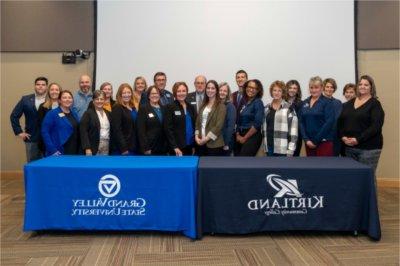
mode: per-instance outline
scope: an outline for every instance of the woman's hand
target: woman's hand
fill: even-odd
[[[182,151],[178,148],[175,148],[174,150],[176,154],[176,156],[183,156],[183,155]]]
[[[151,155],[151,150],[148,150],[143,153],[146,155]]]
[[[85,151],[85,155],[88,156],[92,156],[93,155],[91,149],[86,149]]]
[[[311,149],[315,149],[317,146],[311,141],[310,140],[306,141],[306,143],[307,147]]]

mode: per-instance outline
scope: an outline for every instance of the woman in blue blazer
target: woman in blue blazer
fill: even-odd
[[[72,110],[73,100],[73,96],[71,92],[67,90],[63,90],[59,96],[59,107],[48,112],[45,117],[42,126],[41,131],[46,150],[46,156],[66,154],[79,154],[79,116]]]

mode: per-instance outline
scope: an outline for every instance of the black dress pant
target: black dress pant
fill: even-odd
[[[198,156],[224,156],[225,154],[225,153],[222,146],[217,148],[208,148],[205,143],[205,145],[200,146],[196,146],[198,147]]]
[[[256,155],[259,149],[262,142],[262,135],[260,131],[257,131],[256,133],[249,138],[246,142],[242,144],[238,142],[235,143],[235,150],[234,152],[235,156],[247,156],[251,157]],[[240,136],[245,136],[248,130],[244,130],[244,131],[239,132]]]

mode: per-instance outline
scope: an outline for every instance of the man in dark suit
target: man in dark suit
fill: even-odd
[[[195,78],[194,84],[195,88],[195,92],[192,92],[188,94],[186,101],[193,106],[196,112],[196,117],[202,103],[204,99],[205,91],[207,80],[205,76],[200,75]]]
[[[15,135],[22,139],[25,143],[27,160],[28,162],[42,158],[42,153],[39,148],[38,143],[40,135],[40,127],[38,117],[38,111],[39,105],[45,101],[47,91],[48,83],[47,78],[43,77],[38,77],[35,81],[35,93],[33,94],[23,96],[14,108],[10,116],[11,124]],[[25,117],[25,127],[23,131],[19,121],[22,115],[26,116]]]
[[[240,70],[236,72],[236,76],[235,76],[238,87],[238,91],[235,91],[231,96],[232,98],[232,102],[236,109],[238,113],[239,113],[243,104],[244,99],[243,96],[245,92],[243,92],[243,86],[248,79],[248,77],[247,72],[243,70]]]

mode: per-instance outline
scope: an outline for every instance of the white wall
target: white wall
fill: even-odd
[[[295,79],[299,80],[303,88],[303,93],[308,96],[307,83],[311,76],[319,75],[323,78],[332,77],[337,80],[339,89],[335,96],[341,98],[341,89],[345,83],[354,82],[355,74],[354,29],[354,1],[319,1],[298,2],[258,1],[238,2],[222,1],[218,2],[206,1],[147,1],[124,2],[120,1],[99,1],[97,23],[97,84],[110,80],[116,88],[122,81],[132,84],[135,76],[144,75],[150,85],[155,72],[162,71],[166,73],[168,78],[167,88],[171,88],[175,81],[186,81],[193,91],[193,80],[196,75],[203,74],[209,79],[230,82],[232,89],[236,90],[234,75],[237,70],[244,69],[249,73],[249,77],[261,79],[267,91],[271,81]]]

